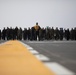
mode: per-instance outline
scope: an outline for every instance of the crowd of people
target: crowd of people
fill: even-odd
[[[1,39],[6,40],[17,40],[15,39],[20,40],[32,40],[30,41],[35,40],[36,41],[37,40],[41,41],[46,40],[63,40],[64,37],[66,40],[76,40],[76,28],[72,28],[71,30],[67,29],[60,28],[56,27],[55,29],[52,27],[41,28],[38,24],[37,22],[36,25],[30,28],[30,26],[28,29],[26,28],[25,27],[23,31],[21,27],[20,28],[16,27],[14,28],[10,27],[9,29],[9,27],[5,28],[4,26],[4,29],[1,31],[0,29],[0,41]]]

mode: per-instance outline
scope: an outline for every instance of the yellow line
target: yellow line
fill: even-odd
[[[36,59],[36,57],[29,52],[26,47],[22,45],[19,41],[15,40],[16,41],[9,41],[5,43],[5,44],[0,46],[0,75],[56,75],[46,67],[43,65],[43,63]]]

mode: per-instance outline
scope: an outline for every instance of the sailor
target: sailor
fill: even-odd
[[[35,38],[37,41],[37,37],[39,41],[39,34],[40,26],[38,25],[38,21],[34,27],[36,31],[36,38]]]

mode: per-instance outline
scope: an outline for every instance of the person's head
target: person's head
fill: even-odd
[[[36,22],[36,25],[38,25],[38,22]]]
[[[4,29],[5,31],[5,26]]]

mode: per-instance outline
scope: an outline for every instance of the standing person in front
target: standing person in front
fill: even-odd
[[[37,40],[37,37],[39,41],[39,30],[41,29],[39,25],[38,26],[38,21],[34,27],[36,31],[36,36],[35,40]]]

